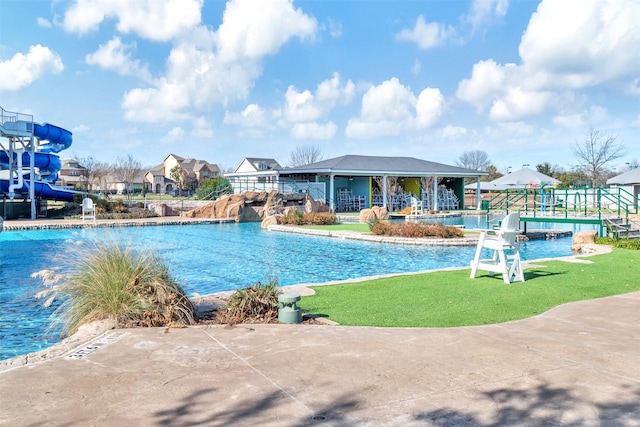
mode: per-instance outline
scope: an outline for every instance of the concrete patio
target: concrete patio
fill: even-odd
[[[466,425],[492,426],[521,425],[640,426],[640,292],[564,305],[536,317],[520,321],[487,326],[435,329],[397,329],[312,325],[275,325],[201,326],[182,329],[143,329],[111,330],[90,341],[82,342],[62,356],[0,371],[0,425],[173,426],[195,425],[210,426],[405,426]]]

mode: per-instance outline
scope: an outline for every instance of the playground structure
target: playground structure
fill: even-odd
[[[29,200],[31,205],[31,219],[36,219],[36,207],[39,200],[50,200],[73,201],[74,192],[55,186],[61,166],[61,161],[57,154],[61,151],[70,147],[72,140],[72,135],[69,131],[53,125],[45,123],[41,125],[33,122],[33,115],[7,111],[0,107],[0,193],[3,197],[3,201],[19,199],[24,201]]]
[[[523,223],[526,232],[526,222],[547,222],[581,224],[594,224],[599,226],[599,235],[632,238],[640,238],[640,225],[631,218],[638,213],[638,200],[634,195],[621,188],[579,188],[574,189],[564,188],[537,188],[505,190],[496,193],[491,199],[483,201],[483,208],[489,213],[493,211],[520,211],[520,219]]]

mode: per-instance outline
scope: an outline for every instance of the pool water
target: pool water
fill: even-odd
[[[49,230],[7,231],[0,233],[0,343],[0,360],[43,349],[59,341],[58,331],[49,331],[50,316],[56,307],[43,307],[44,300],[35,298],[35,294],[43,289],[42,280],[30,277],[32,273],[54,266],[54,256],[67,248],[73,241],[97,239],[103,241],[124,240],[140,251],[151,250],[163,258],[172,275],[182,286],[189,296],[241,288],[276,277],[281,285],[315,283],[392,273],[424,271],[439,268],[468,266],[476,247],[412,246],[374,243],[264,231],[258,223],[226,224]],[[523,260],[570,255],[571,238],[562,238],[557,240],[525,242],[520,248]],[[451,224],[458,222],[469,228],[486,228],[486,217],[459,217],[447,220]],[[547,224],[528,228],[544,228]]]

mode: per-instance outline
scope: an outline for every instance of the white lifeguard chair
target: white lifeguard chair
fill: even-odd
[[[489,271],[491,275],[495,272],[502,274],[504,282],[508,284],[515,281],[525,281],[523,271],[522,264],[519,252],[519,243],[516,238],[520,233],[519,227],[520,219],[518,211],[509,214],[503,219],[499,229],[491,230],[483,230],[480,235],[474,259],[471,262],[471,279],[475,278],[477,270],[482,270]],[[494,251],[492,257],[488,259],[480,259],[481,253],[484,248]]]
[[[82,223],[85,224],[85,220],[91,220],[95,225],[96,221],[96,216],[95,205],[92,199],[87,197],[82,200]]]
[[[422,200],[418,200],[415,196],[411,196],[411,215],[422,215],[423,213],[423,202]]]

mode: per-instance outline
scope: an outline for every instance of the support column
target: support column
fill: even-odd
[[[385,175],[382,176],[383,180],[383,206],[388,208],[387,201],[387,187],[388,189],[387,180],[387,176]]]
[[[35,188],[35,168],[34,164],[35,160],[35,143],[33,135],[30,138],[29,149],[28,151],[30,155],[30,182],[29,195],[31,203],[31,219],[34,220],[36,219],[36,211]]]
[[[481,208],[481,185],[480,176],[477,177],[476,197],[476,210],[480,210]]]
[[[332,172],[329,175],[329,196],[328,198],[330,211],[334,213],[335,213],[335,202],[334,198],[335,190],[334,176]]]
[[[439,210],[438,201],[438,177],[434,175],[433,184],[433,208],[434,212]]]

